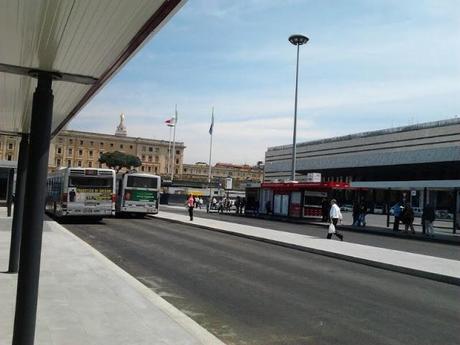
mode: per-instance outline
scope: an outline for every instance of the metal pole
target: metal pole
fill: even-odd
[[[177,105],[176,103],[175,110],[175,117],[173,135],[173,144],[172,151],[173,149],[172,156],[172,163],[171,168],[172,166],[171,173],[171,182],[173,181],[175,169],[175,141],[177,122]]]
[[[292,173],[291,180],[294,181],[296,180],[296,138],[297,116],[297,110],[298,88],[298,81],[299,59],[299,53],[300,45],[297,45],[297,56],[296,71],[296,75],[295,96],[295,100],[294,119],[293,140],[292,161]]]
[[[391,203],[390,196],[391,198],[390,192],[391,194],[390,189],[387,189],[385,193],[387,208],[387,213],[386,226],[389,227],[390,223],[390,213]]]
[[[423,209],[422,211],[424,214],[427,203],[427,189],[426,186],[423,190]],[[425,222],[422,218],[422,233],[424,234],[426,233],[426,229]]]
[[[11,217],[11,211],[13,200],[13,195],[14,175],[14,168],[10,168],[12,169],[9,169],[7,184],[7,217]]]
[[[210,142],[209,159],[208,177],[208,184],[210,184],[211,180],[211,166],[212,150],[212,146],[213,130],[210,130]],[[211,126],[213,126],[214,108],[213,106],[212,108],[212,122]]]
[[[14,206],[14,210],[12,224],[11,238],[10,247],[9,266],[8,273],[17,273],[19,268],[19,256],[23,221],[24,215],[24,198],[27,168],[28,152],[29,148],[28,139],[28,135],[23,134],[22,137],[19,149],[16,183]]]
[[[172,135],[172,126],[169,126],[169,137],[168,154],[167,171],[167,172],[165,173],[170,174],[171,170],[170,165],[171,167],[171,153]]]
[[[454,188],[454,204],[453,221],[453,234],[456,234],[457,230],[457,221],[458,203],[458,189],[456,188]]]
[[[44,210],[46,195],[46,179],[47,175],[53,104],[52,77],[51,73],[38,73],[38,83],[33,98],[30,134],[30,145],[28,163],[28,170],[32,172],[26,175],[26,188],[25,195],[23,227],[20,254],[20,264],[17,285],[16,304],[13,337],[12,345],[34,345],[38,293]]]
[[[213,133],[213,129],[210,133],[210,142],[209,157],[208,176],[209,197],[209,204],[211,201],[211,195],[212,197],[211,188],[211,184],[212,162],[212,145]],[[213,122],[214,112],[214,107],[212,107],[212,120]]]

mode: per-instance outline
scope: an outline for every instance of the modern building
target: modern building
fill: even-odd
[[[301,181],[305,180],[308,173],[321,173],[323,182],[348,182],[353,186],[368,189],[367,199],[375,203],[382,203],[385,199],[394,201],[400,198],[400,194],[408,195],[415,206],[419,206],[428,201],[435,204],[439,209],[443,208],[452,212],[458,198],[455,194],[460,178],[460,119],[454,118],[448,120],[431,122],[408,126],[368,132],[306,142],[297,144],[297,163],[296,180]],[[266,151],[265,174],[265,181],[287,180],[291,179],[291,165],[292,145],[271,147]],[[390,196],[385,198],[384,194],[389,192]]]

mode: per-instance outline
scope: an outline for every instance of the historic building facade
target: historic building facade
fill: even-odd
[[[240,165],[227,163],[217,163],[211,168],[211,173],[213,180],[223,180],[228,177],[232,177],[236,187],[238,187],[240,183],[249,181],[256,182],[261,182],[263,179],[263,167],[261,166]],[[184,180],[200,182],[207,182],[209,171],[209,164],[202,162],[198,162],[194,164],[183,164],[183,173],[180,177],[181,180]]]
[[[169,147],[168,141],[128,136],[126,127],[124,123],[124,115],[120,115],[120,123],[117,127],[115,135],[69,130],[62,130],[52,141],[50,145],[49,160],[49,170],[53,171],[61,167],[76,167],[97,168],[106,166],[98,161],[101,153],[108,152],[118,151],[138,156],[142,162],[141,166],[136,169],[139,171],[162,175],[166,175],[168,167]],[[17,161],[20,139],[19,137],[4,135],[0,135],[0,160]],[[176,176],[182,174],[184,151],[185,147],[183,142],[176,142],[175,147],[175,161],[174,168]]]
[[[98,161],[101,153],[106,152],[118,151],[138,156],[142,162],[141,166],[136,169],[139,171],[162,175],[167,174],[168,162],[168,155],[169,142],[167,141],[135,137],[112,135],[68,130],[60,132],[53,140],[50,149],[50,155],[49,168],[52,170],[62,167],[70,166],[79,167],[106,167]],[[184,144],[180,142],[176,142],[175,148],[176,152],[175,157],[175,174],[181,174],[183,164]]]
[[[4,135],[0,135],[0,162],[1,160],[10,161],[16,161],[17,159],[18,154],[19,150],[19,146],[21,138],[16,136]]]

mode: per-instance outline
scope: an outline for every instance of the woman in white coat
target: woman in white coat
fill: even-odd
[[[342,242],[343,240],[343,235],[337,232],[336,226],[337,226],[339,220],[342,220],[342,215],[339,206],[337,205],[337,201],[334,199],[331,200],[331,205],[330,214],[331,224],[328,232],[327,239],[331,239],[332,235],[335,234]]]

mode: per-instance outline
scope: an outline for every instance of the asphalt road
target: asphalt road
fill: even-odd
[[[373,233],[359,232],[343,230],[345,241],[360,244],[410,252],[456,260],[460,260],[460,244],[449,244],[436,242],[424,241],[408,238],[386,236]],[[306,224],[298,224],[264,219],[252,217],[213,213],[207,213],[203,210],[195,210],[194,215],[200,217],[254,226],[283,231],[296,233],[325,238],[327,233],[327,226],[322,226]],[[186,214],[185,208],[170,207],[162,205],[162,210],[175,213]]]
[[[460,344],[460,288],[455,286],[317,255],[239,237],[155,219],[107,219],[101,224],[65,224],[65,226],[181,310],[229,344],[291,345],[308,344],[346,344],[359,345],[396,344],[407,345]]]

